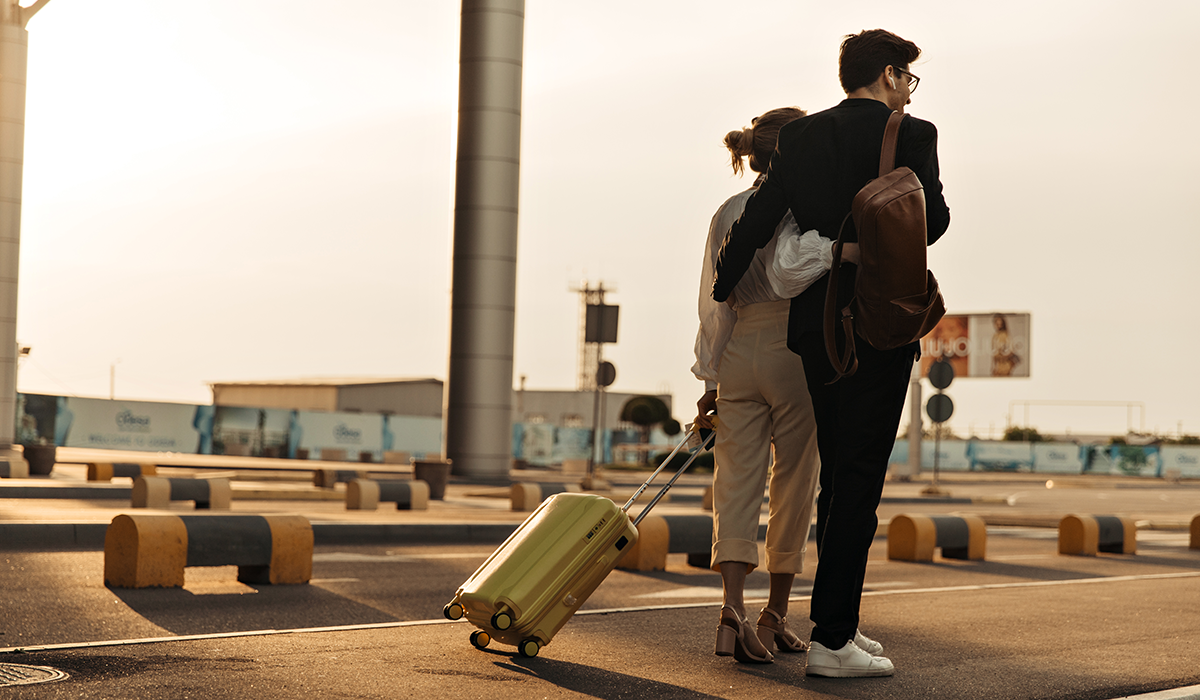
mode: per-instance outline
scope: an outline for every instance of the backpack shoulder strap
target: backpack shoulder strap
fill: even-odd
[[[893,110],[886,125],[881,151],[879,177],[882,177],[895,169],[895,156],[898,138],[899,127],[906,114]]]
[[[832,266],[828,278],[823,316],[823,332],[827,356],[836,376],[827,384],[833,384],[841,378],[855,373],[858,365],[854,340],[853,315],[849,304],[841,309],[840,315],[845,339],[845,348],[840,358],[836,346],[836,322],[838,317],[837,304],[838,284],[843,238],[846,223],[852,216],[848,213],[844,218],[834,245]]]

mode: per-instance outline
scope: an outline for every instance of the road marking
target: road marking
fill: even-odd
[[[0,654],[11,653],[96,648],[158,643],[227,639],[244,637],[385,629],[450,624],[465,624],[465,620],[430,619],[424,620],[286,629],[282,630],[270,629],[235,632],[57,644],[0,648]],[[1164,580],[1200,577],[1200,572],[1173,573],[1137,575],[1051,581],[1037,581],[889,590],[864,591],[863,596],[915,595],[972,591],[1080,585],[1153,580]],[[718,605],[717,601],[585,610],[577,611],[576,616],[702,608]],[[1136,696],[1138,700],[1192,700],[1194,695],[1158,696]],[[791,596],[790,601],[810,600],[811,595]]]
[[[1114,700],[1195,700],[1200,699],[1200,684],[1186,687],[1133,696],[1125,696]]]
[[[633,596],[634,599],[672,599],[705,598],[718,600],[722,599],[722,589],[718,586],[689,586]],[[913,582],[899,581],[887,581],[865,584],[865,590],[899,589],[912,586]],[[746,588],[743,593],[745,599],[766,600],[769,595],[769,589],[761,588]],[[793,588],[791,599],[796,600],[806,599],[798,596],[808,596],[811,592],[811,586],[799,588]]]
[[[864,590],[863,597],[899,595],[908,595],[1022,588],[1095,584],[1101,583],[1192,578],[1200,577],[1200,572],[1183,572],[1177,573],[1135,575],[1080,579],[982,584],[888,590]],[[575,615],[586,615],[678,609],[709,606],[714,603],[692,603],[684,604],[585,610],[578,611]],[[790,596],[789,601],[802,601],[811,599],[811,595]]]
[[[313,562],[350,563],[383,562],[393,563],[420,562],[431,560],[456,559],[485,559],[491,553],[451,553],[429,554],[387,554],[381,555],[346,552],[330,552],[326,553],[313,553]]]

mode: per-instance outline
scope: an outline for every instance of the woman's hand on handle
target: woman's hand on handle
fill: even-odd
[[[698,427],[711,430],[714,426],[710,416],[708,415],[710,411],[715,411],[716,407],[717,391],[714,389],[705,392],[697,402],[698,415],[693,423]]]

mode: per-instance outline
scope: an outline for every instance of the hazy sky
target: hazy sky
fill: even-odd
[[[951,385],[957,431],[1002,429],[1014,400],[1144,401],[1147,430],[1200,433],[1200,374],[1197,370],[1200,233],[1195,207],[1200,152],[1192,72],[1200,2],[1019,0],[996,4],[938,1],[826,3],[677,0],[586,3],[527,0],[515,369],[531,388],[570,389],[576,382],[579,301],[570,286],[602,280],[621,309],[620,342],[605,349],[618,371],[615,391],[672,391],[678,417],[686,421],[703,386],[691,376],[699,270],[709,219],[723,200],[751,183],[731,175],[721,137],[767,109],[788,105],[820,110],[842,99],[835,61],[843,34],[883,26],[917,42],[925,54],[911,69],[923,79],[909,112],[936,124],[951,228],[929,255],[951,312],[1028,311],[1033,317],[1030,379],[964,379]],[[21,391],[107,397],[114,362],[118,397],[207,403],[209,381],[356,375],[445,377],[447,362],[459,3],[409,0],[242,0],[238,3],[54,0],[30,22],[19,336],[34,352],[20,367]],[[1126,409],[1033,407],[1029,420],[1042,430],[1125,431]]]

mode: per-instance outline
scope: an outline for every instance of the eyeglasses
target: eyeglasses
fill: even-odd
[[[921,79],[908,71],[895,66],[892,66],[894,70],[908,77],[908,81],[909,93],[911,94],[915,92]]]

